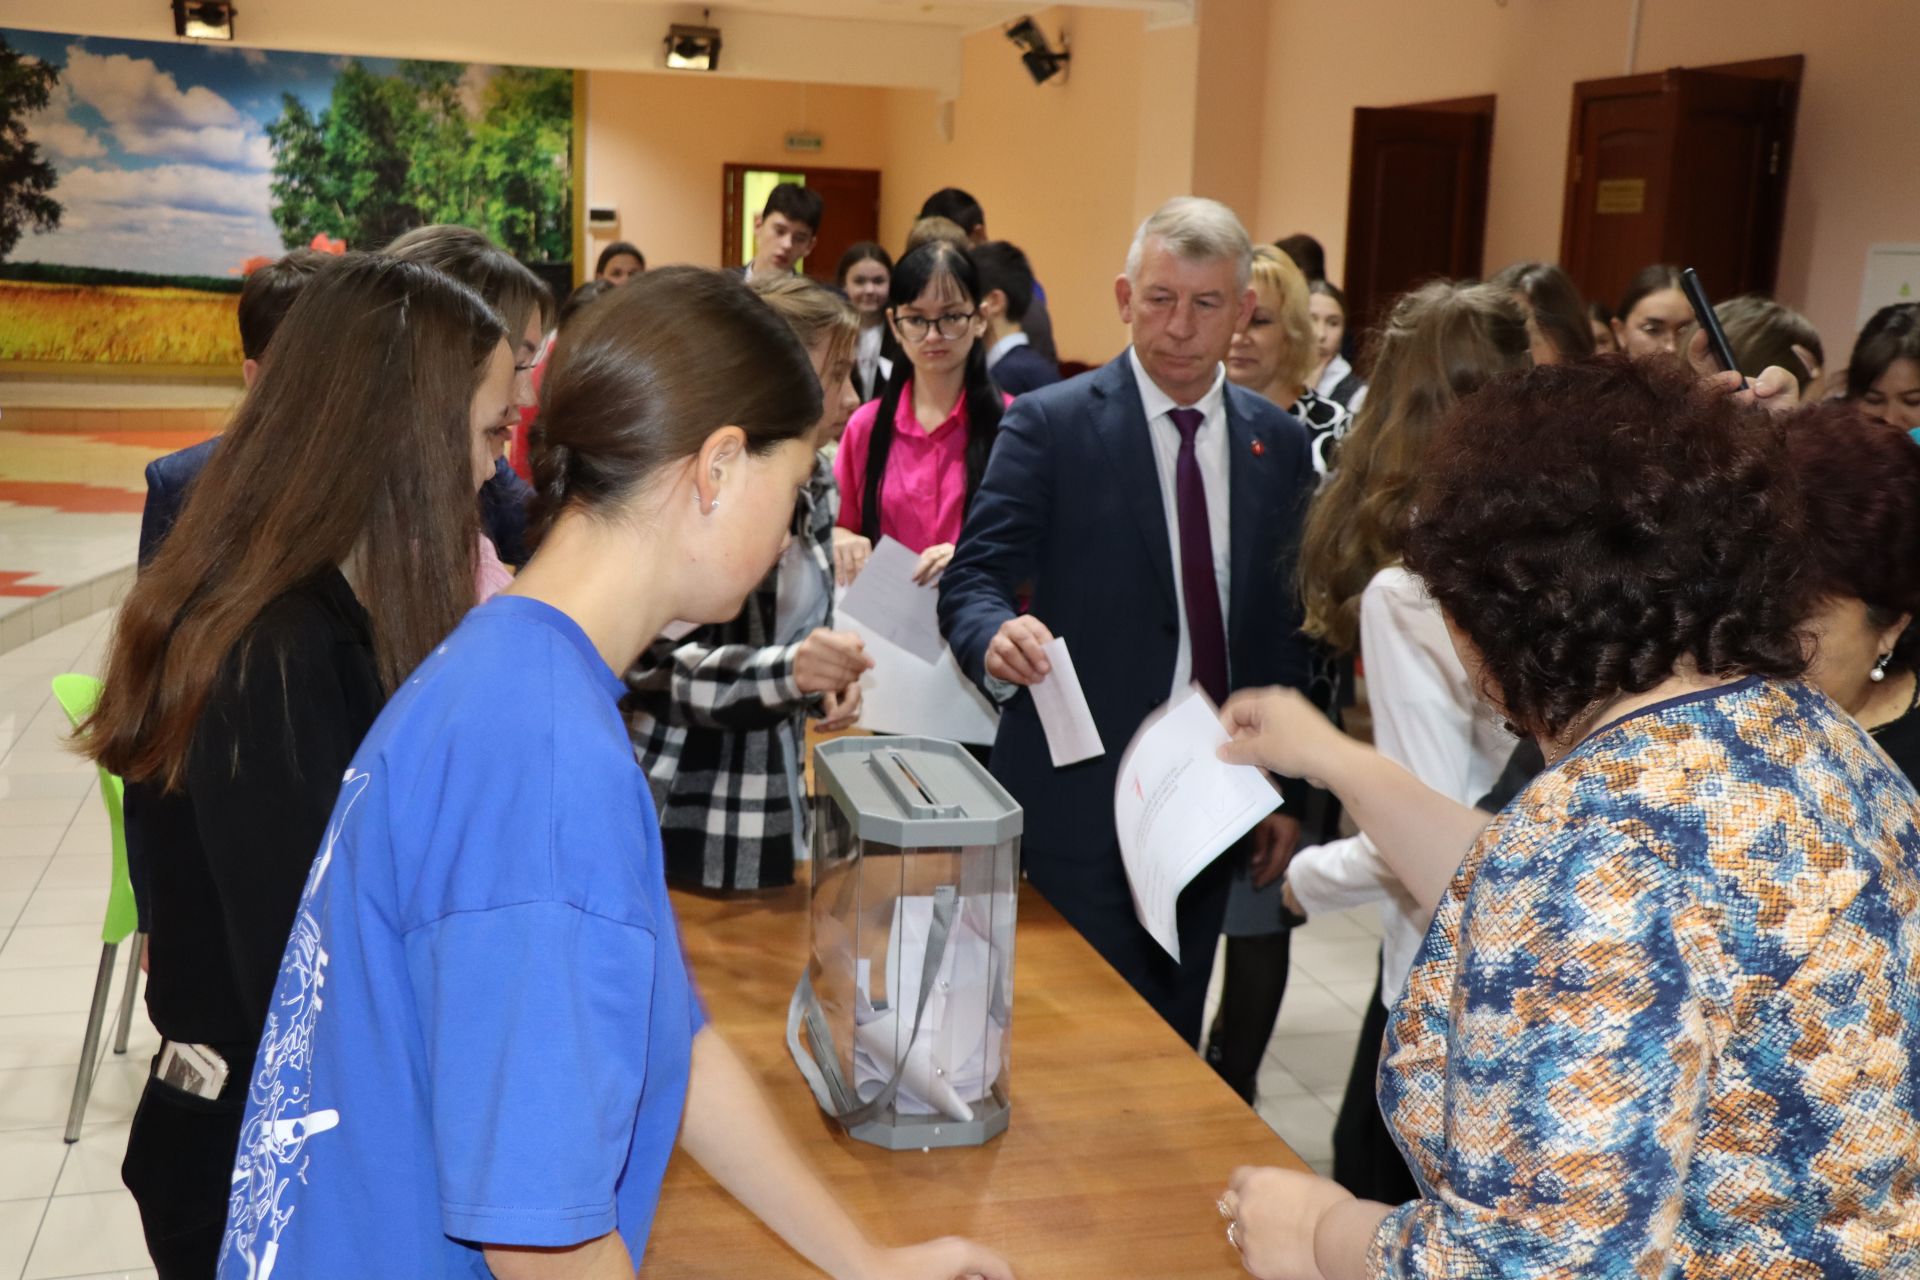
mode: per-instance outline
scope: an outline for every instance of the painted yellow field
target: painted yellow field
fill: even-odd
[[[94,363],[235,366],[242,360],[235,318],[237,296],[182,289],[113,286],[95,287],[0,280],[0,360]]]

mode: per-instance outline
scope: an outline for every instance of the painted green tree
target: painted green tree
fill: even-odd
[[[4,260],[17,245],[25,229],[46,233],[58,227],[64,206],[47,194],[57,183],[56,170],[40,156],[39,145],[28,138],[25,117],[46,107],[59,77],[59,69],[19,53],[0,37],[0,260]]]
[[[558,261],[570,255],[572,78],[565,70],[500,68],[484,79],[478,102],[469,101],[464,64],[412,61],[400,63],[392,75],[377,75],[355,60],[335,80],[328,105],[316,115],[290,95],[283,97],[282,115],[266,128],[274,151],[272,215],[288,247],[306,244],[318,232],[344,240],[354,248],[377,248],[408,229],[441,221],[476,226],[523,260]]]

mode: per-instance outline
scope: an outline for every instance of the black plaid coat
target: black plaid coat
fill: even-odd
[[[797,824],[804,835],[807,815],[791,794],[781,725],[789,726],[796,749],[804,750],[805,718],[817,710],[820,696],[801,694],[793,675],[797,644],[775,645],[778,567],[752,591],[739,615],[728,623],[705,626],[676,641],[658,640],[626,675],[629,693],[624,705],[637,759],[648,776],[661,826],[667,875],[673,882],[713,889],[754,889],[791,884],[794,873],[794,837]],[[794,535],[825,580],[830,601],[833,582],[832,533],[839,507],[831,465],[820,457],[796,507]]]

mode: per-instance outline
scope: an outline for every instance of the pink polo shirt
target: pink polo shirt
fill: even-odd
[[[965,515],[967,420],[964,391],[941,424],[929,433],[914,419],[912,383],[903,386],[895,421],[895,432],[881,481],[881,532],[918,553],[933,545],[957,542]],[[859,407],[849,421],[835,457],[834,468],[841,499],[838,525],[855,532],[862,531],[868,450],[880,403],[877,399]]]

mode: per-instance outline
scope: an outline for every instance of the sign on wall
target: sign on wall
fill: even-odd
[[[1863,327],[1874,312],[1887,305],[1920,302],[1920,244],[1877,244],[1869,247],[1864,271],[1861,303],[1856,328]]]
[[[245,272],[295,246],[343,241],[348,249],[375,249],[411,227],[450,221],[478,227],[527,262],[565,261],[571,254],[573,76],[562,70],[284,53],[210,44],[133,41],[0,29],[0,139],[25,140],[20,154],[0,171],[0,360],[219,369],[239,364],[233,302]]]

